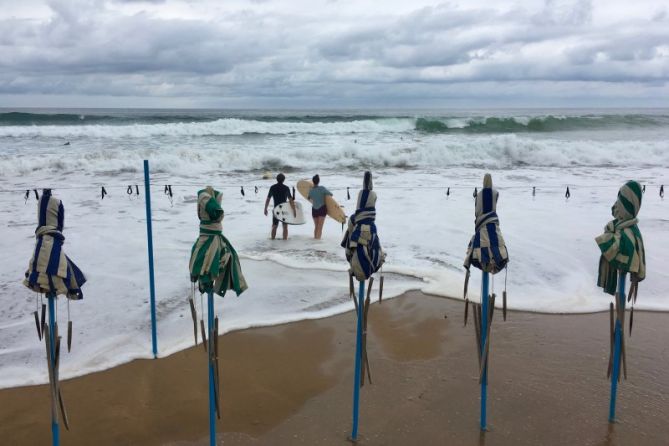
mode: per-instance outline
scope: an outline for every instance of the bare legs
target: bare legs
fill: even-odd
[[[284,223],[282,223],[283,227],[282,230],[282,234],[283,240],[287,240],[288,236],[288,225]],[[271,238],[273,241],[276,237],[277,229],[278,227],[278,223],[276,226],[272,226],[271,234]]]
[[[325,219],[325,217],[315,217],[313,218],[315,226],[314,231],[314,238],[318,240],[320,240],[322,236],[322,232]]]

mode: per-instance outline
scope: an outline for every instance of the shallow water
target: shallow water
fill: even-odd
[[[669,299],[664,290],[669,274],[661,266],[669,249],[669,202],[659,198],[659,185],[669,183],[669,111],[519,111],[363,113],[327,112],[104,111],[62,111],[60,118],[38,115],[0,115],[0,250],[5,258],[0,273],[0,387],[44,382],[42,351],[30,313],[35,309],[34,295],[20,283],[34,245],[35,196],[24,201],[25,189],[52,187],[66,207],[65,252],[88,274],[84,301],[69,305],[75,327],[73,353],[62,362],[64,378],[110,367],[136,357],[151,357],[142,159],[150,159],[153,176],[152,194],[160,354],[167,354],[189,345],[192,332],[187,298],[190,293],[188,258],[199,229],[193,200],[198,189],[210,183],[224,192],[224,232],[239,252],[250,289],[240,297],[216,301],[224,330],[330,315],[350,309],[340,224],[328,219],[322,241],[312,241],[313,224],[291,228],[288,242],[269,240],[270,219],[261,213],[271,180],[262,180],[264,171],[285,171],[289,186],[316,173],[350,214],[365,168],[374,170],[380,240],[387,252],[385,297],[411,289],[460,297],[464,275],[461,265],[473,228],[473,190],[489,170],[500,193],[498,212],[511,259],[507,281],[510,308],[550,312],[587,312],[607,309],[610,299],[595,287],[599,253],[594,240],[608,220],[618,187],[627,179],[636,178],[648,187],[639,218],[647,252],[648,275],[640,288],[638,308],[669,311]],[[503,272],[493,280],[497,292],[505,285]],[[140,197],[127,195],[128,185],[139,185]],[[59,302],[60,321],[66,320],[66,302]],[[173,201],[162,192],[167,183],[173,187]],[[429,120],[436,129],[423,129],[420,119]],[[474,274],[469,288],[476,294],[478,276]],[[572,196],[568,201],[563,196],[568,185]],[[100,200],[101,185],[109,194]]]

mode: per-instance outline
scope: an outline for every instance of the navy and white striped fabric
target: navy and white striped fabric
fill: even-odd
[[[38,226],[35,232],[37,241],[32,257],[25,275],[24,285],[34,291],[40,293],[60,295],[64,295],[71,299],[78,300],[83,298],[81,287],[87,280],[81,271],[65,254],[62,248],[65,238],[62,233],[64,225],[64,209],[61,201],[53,196],[50,190],[45,189],[38,203]]]
[[[475,208],[475,233],[469,244],[464,264],[465,268],[469,269],[471,265],[485,272],[495,274],[505,268],[508,262],[508,254],[503,237],[499,228],[499,220],[495,210],[499,195],[498,191],[492,187],[492,179],[489,173],[484,176],[484,187],[476,197]]]
[[[385,254],[382,250],[375,223],[376,214],[375,205],[377,197],[374,191],[369,189],[364,189],[359,192],[357,202],[357,210],[349,219],[347,230],[341,243],[346,252],[346,258],[350,265],[350,270],[359,282],[366,280],[373,274],[380,269],[385,260]]]

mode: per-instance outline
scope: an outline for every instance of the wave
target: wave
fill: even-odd
[[[484,117],[462,118],[417,118],[415,128],[418,132],[431,133],[514,133],[537,132],[552,132],[586,130],[621,130],[631,128],[655,128],[669,126],[669,116],[657,115],[603,115],[561,116],[547,115],[536,117],[519,116],[513,117]]]
[[[350,122],[355,121],[384,119],[388,117],[374,115],[354,114],[327,114],[323,115],[315,114],[291,115],[280,114],[274,115],[257,115],[249,116],[242,114],[226,113],[203,111],[191,113],[177,113],[168,111],[160,112],[134,110],[126,113],[122,112],[115,112],[111,114],[86,112],[78,113],[43,113],[21,112],[16,111],[0,113],[0,126],[72,125],[93,125],[97,124],[118,125],[186,123],[211,122],[223,119],[239,119],[261,122],[313,123]],[[411,116],[393,116],[393,118],[411,118]]]
[[[22,125],[0,126],[0,137],[42,137],[65,138],[87,137],[98,138],[140,138],[156,136],[187,137],[256,135],[321,134],[379,133],[412,131],[415,127],[414,120],[409,118],[354,119],[342,120],[318,121],[242,119],[237,118],[226,118],[209,121],[195,122],[182,122],[151,124],[103,125],[98,124],[77,126],[73,125]]]
[[[326,134],[367,133],[371,132],[388,133],[416,132],[420,134],[459,133],[474,134],[533,133],[600,130],[648,129],[669,127],[669,115],[655,114],[589,114],[574,116],[558,115],[524,116],[386,116],[351,114],[314,114],[238,115],[222,116],[221,112],[178,113],[166,112],[162,113],[133,111],[126,113],[105,114],[77,113],[40,113],[12,112],[0,113],[0,137],[75,137],[79,136],[102,137],[193,136],[224,136],[264,134],[276,135],[305,133]]]
[[[391,144],[360,145],[338,139],[331,145],[317,147],[299,144],[287,144],[280,147],[269,145],[258,147],[245,144],[220,145],[216,142],[205,144],[202,140],[184,141],[177,147],[139,148],[85,147],[84,151],[74,144],[54,150],[22,150],[20,156],[0,153],[0,176],[12,176],[30,174],[40,170],[57,174],[78,171],[105,175],[142,170],[142,159],[151,159],[154,171],[180,175],[184,172],[198,174],[221,170],[244,172],[258,171],[331,170],[345,171],[350,169],[371,168],[426,169],[463,167],[497,169],[524,167],[669,167],[669,152],[665,141],[573,141],[554,139],[537,139],[512,134],[508,135],[451,135],[444,141],[396,141]]]

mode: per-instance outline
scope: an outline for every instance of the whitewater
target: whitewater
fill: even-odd
[[[648,278],[641,283],[637,309],[669,311],[668,272],[662,266],[669,251],[669,201],[659,197],[660,185],[669,185],[669,110],[298,111],[134,110],[0,110],[0,254],[0,388],[46,382],[42,344],[37,339],[32,314],[37,300],[21,282],[35,242],[36,204],[33,189],[52,188],[65,205],[65,251],[87,275],[83,301],[68,304],[74,327],[73,351],[62,359],[61,374],[65,379],[151,356],[148,273],[142,161],[147,158],[151,165],[159,356],[164,356],[194,344],[188,300],[191,290],[188,273],[189,252],[199,232],[194,200],[198,189],[210,184],[224,193],[224,232],[240,254],[249,290],[239,297],[229,296],[216,302],[224,331],[323,317],[351,310],[340,224],[328,219],[321,242],[312,240],[313,224],[291,227],[289,241],[269,240],[270,220],[261,213],[271,181],[262,176],[285,172],[288,186],[317,173],[350,215],[365,169],[374,171],[380,239],[386,253],[384,299],[412,289],[461,299],[464,253],[474,228],[473,193],[489,171],[500,193],[498,212],[511,259],[508,272],[495,275],[494,287],[499,293],[506,282],[510,309],[558,313],[604,311],[612,299],[595,286],[599,253],[593,238],[602,232],[621,183],[632,178],[647,186],[639,218],[647,252]],[[60,324],[67,320],[68,302],[58,299]],[[477,290],[479,276],[474,273],[470,290]],[[171,185],[173,197],[164,194],[165,185]],[[139,185],[139,195],[126,193]],[[101,199],[102,186],[109,194]],[[568,186],[572,197],[564,198]]]

